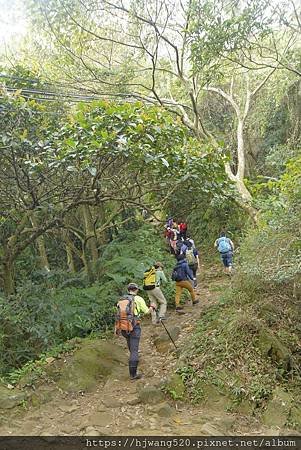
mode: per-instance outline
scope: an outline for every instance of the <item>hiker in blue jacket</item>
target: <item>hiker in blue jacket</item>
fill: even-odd
[[[216,247],[220,254],[224,267],[224,271],[229,275],[231,275],[232,271],[232,261],[233,257],[234,245],[232,241],[226,235],[226,233],[222,232],[219,237],[215,242],[214,246]]]
[[[193,281],[193,273],[190,269],[184,254],[182,254],[175,256],[178,262],[173,270],[172,276],[172,280],[176,282],[176,292],[175,299],[176,311],[179,315],[184,313],[183,308],[180,304],[181,294],[183,289],[187,289],[189,291],[193,305],[196,305],[200,301],[196,298],[196,294],[194,290],[192,285]]]

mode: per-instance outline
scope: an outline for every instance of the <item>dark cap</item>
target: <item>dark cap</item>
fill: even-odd
[[[133,283],[129,283],[127,289],[129,290],[127,291],[134,290],[139,290],[139,286],[137,284]]]

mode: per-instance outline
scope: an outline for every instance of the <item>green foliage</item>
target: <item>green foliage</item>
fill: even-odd
[[[266,195],[268,191],[270,195],[261,201],[261,205],[266,211],[261,217],[261,223],[259,228],[250,233],[241,248],[241,271],[244,275],[244,279],[256,277],[259,283],[265,284],[272,287],[274,283],[283,284],[292,289],[300,276],[301,270],[299,262],[301,249],[300,242],[300,226],[301,212],[300,208],[301,192],[301,158],[297,157],[287,163],[286,170],[278,181],[271,181],[260,185],[260,191]]]
[[[36,358],[43,353],[54,347],[58,346],[76,336],[82,337],[94,332],[112,329],[114,318],[114,307],[120,295],[126,292],[127,282],[134,281],[141,285],[144,271],[157,260],[164,262],[167,276],[170,272],[175,260],[168,254],[162,238],[151,225],[145,225],[133,231],[125,230],[119,237],[106,246],[98,265],[98,281],[91,286],[83,287],[87,281],[80,276],[76,278],[61,271],[46,273],[36,278],[37,285],[30,282],[20,287],[17,294],[10,298],[0,298],[1,313],[0,318],[0,347],[1,351],[0,370],[2,374],[14,368],[20,368],[27,362]],[[173,301],[173,284],[170,280],[164,290],[169,301]],[[142,295],[147,299],[146,295],[142,291]]]
[[[219,386],[233,399],[237,398],[240,403],[245,398],[256,407],[264,407],[277,385],[282,384],[284,388],[289,388],[299,399],[300,370],[300,318],[298,303],[301,291],[300,240],[300,196],[301,180],[300,158],[296,158],[288,163],[285,172],[277,182],[269,182],[271,195],[266,198],[269,209],[261,215],[259,226],[249,231],[241,244],[237,269],[232,281],[232,287],[219,299],[219,303],[208,308],[199,323],[187,358],[189,365],[183,373],[191,398],[203,400],[202,391],[204,384]]]
[[[103,274],[103,280],[118,279],[118,284],[122,290],[129,282],[134,281],[140,286],[142,286],[143,274],[154,262],[159,261],[164,264],[164,271],[168,279],[168,283],[163,288],[168,303],[172,305],[174,302],[174,283],[170,280],[170,275],[175,262],[174,258],[169,254],[161,235],[160,231],[152,230],[149,225],[144,225],[135,232],[126,231],[117,239],[111,242],[106,248],[103,254],[100,274]],[[140,294],[146,299],[148,298],[144,290]]]
[[[268,3],[266,0],[254,0],[250,3],[243,5],[236,1],[231,0],[223,2],[212,0],[207,0],[200,2],[196,1],[192,2],[191,9],[192,19],[189,29],[189,33],[191,44],[192,56],[195,72],[200,69],[205,82],[219,79],[223,77],[223,70],[221,64],[223,58],[235,59],[239,60],[242,56],[241,49],[247,51],[252,49],[254,36],[258,38],[269,33],[269,27],[272,20],[264,14]]]

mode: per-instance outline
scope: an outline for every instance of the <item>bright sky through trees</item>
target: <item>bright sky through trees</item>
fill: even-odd
[[[8,45],[16,39],[17,40],[25,35],[27,23],[25,10],[23,1],[17,0],[0,0],[0,46]]]

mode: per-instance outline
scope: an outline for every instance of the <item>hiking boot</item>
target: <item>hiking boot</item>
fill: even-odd
[[[198,299],[194,301],[193,300],[192,304],[195,305],[199,303],[199,300]]]
[[[134,381],[132,380],[137,380],[142,378],[142,374],[137,374],[135,375],[130,377],[131,380]]]
[[[159,323],[161,321],[165,321],[168,319],[165,317],[160,317],[159,319]]]
[[[181,307],[176,307],[176,313],[181,314],[185,314],[184,310],[183,309],[185,308]]]

